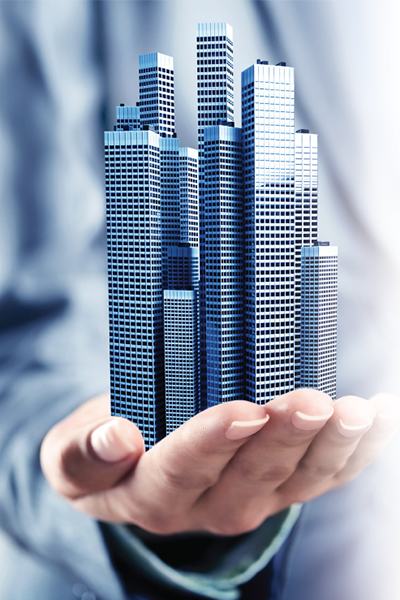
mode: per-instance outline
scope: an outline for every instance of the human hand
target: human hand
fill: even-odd
[[[75,507],[103,521],[133,523],[154,533],[167,534],[193,530],[203,530],[223,535],[235,535],[254,529],[269,516],[296,502],[308,501],[351,480],[379,455],[396,430],[400,419],[400,399],[386,394],[377,395],[368,401],[354,396],[343,397],[334,403],[328,396],[315,390],[301,389],[288,393],[262,406],[243,401],[224,403],[200,413],[146,452],[139,429],[128,420],[109,416],[109,396],[101,396],[86,403],[50,430],[42,444],[41,459],[43,471],[51,485]]]

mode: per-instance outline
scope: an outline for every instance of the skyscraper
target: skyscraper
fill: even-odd
[[[202,328],[206,333],[207,378],[205,384],[206,395],[203,399],[206,406],[212,406],[224,401],[244,399],[243,304],[244,283],[243,268],[243,196],[242,173],[242,142],[240,129],[225,125],[204,128],[204,144],[203,148],[204,174],[203,226],[206,232],[203,248],[204,258],[203,282],[204,286],[205,310],[202,314]]]
[[[173,58],[158,52],[139,56],[139,87],[141,123],[151,125],[157,133],[165,133],[168,137],[172,136],[175,130],[174,80],[174,73]]]
[[[233,31],[231,26],[226,23],[202,23],[197,25],[197,82],[198,104],[198,141],[200,150],[202,141],[202,130],[206,127],[216,125],[219,120],[234,121],[233,54]]]
[[[338,249],[328,243],[314,242],[313,247],[303,247],[301,255],[301,269],[302,273],[301,286],[301,349],[300,386],[317,389],[328,394],[336,400],[336,363],[337,341],[337,305]]]
[[[199,353],[197,315],[197,301],[196,292],[192,290],[164,290],[164,336],[165,358],[165,389],[166,433],[168,434],[199,412],[200,404],[199,383]]]
[[[117,106],[116,113],[116,123],[115,130],[136,130],[140,129],[140,108],[137,106],[126,106],[123,104],[119,105],[121,106]]]
[[[167,284],[167,289],[172,290],[194,290],[198,293],[199,283],[199,248],[191,246],[187,243],[180,243],[179,245],[168,247],[166,266]]]
[[[199,209],[198,186],[198,151],[191,148],[179,148],[180,194],[180,241],[189,243],[192,246],[199,247]]]
[[[188,419],[195,415],[200,410],[200,371],[198,303],[199,281],[199,252],[197,247],[192,247],[184,243],[178,246],[168,248],[167,265],[167,281],[168,289],[164,290],[164,340],[165,374],[166,432],[169,433]]]
[[[106,176],[109,305],[111,414],[126,417],[134,421],[140,428],[148,448],[165,435],[165,417],[163,367],[163,307],[161,250],[160,179],[159,136],[151,130],[104,132]]]
[[[294,290],[294,178],[295,170],[294,147],[294,70],[283,63],[275,66],[269,65],[264,61],[259,61],[242,73],[242,123],[244,166],[245,220],[245,305],[246,399],[258,403],[263,403],[294,388],[294,319],[295,313]]]
[[[115,131],[105,133],[107,220],[109,267],[111,396],[112,414],[126,416],[139,424],[148,448],[202,409],[230,400],[244,399],[261,404],[297,387],[308,386],[336,395],[337,279],[337,249],[318,241],[318,137],[307,130],[294,131],[294,69],[283,63],[274,66],[260,60],[242,73],[242,130],[233,126],[233,51],[232,28],[225,23],[197,25],[198,150],[180,147],[174,126],[173,58],[157,53],[140,56],[140,106],[118,106]]]
[[[160,198],[161,206],[161,225],[162,247],[163,281],[164,288],[166,288],[166,277],[167,253],[168,247],[176,245],[180,242],[181,218],[180,191],[180,156],[179,139],[175,138],[160,137],[160,186],[161,194]]]
[[[295,135],[295,387],[300,387],[300,353],[301,331],[300,323],[301,319],[301,257],[302,247],[311,246],[317,241],[318,233],[318,136],[305,129],[299,129]]]
[[[203,321],[206,309],[205,300],[204,278],[205,260],[205,245],[206,234],[204,216],[204,195],[203,191],[204,181],[203,144],[204,128],[217,125],[219,121],[225,122],[234,121],[233,54],[233,31],[231,26],[226,23],[202,23],[197,25],[197,84],[199,175],[199,222],[200,244],[200,320]],[[206,384],[207,380],[207,365],[206,330],[202,327],[200,340],[201,350],[201,392],[203,409],[207,406],[206,400],[207,394]]]

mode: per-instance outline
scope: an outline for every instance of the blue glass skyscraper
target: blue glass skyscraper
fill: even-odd
[[[139,85],[140,107],[141,123],[151,125],[157,133],[164,133],[168,136],[172,136],[175,130],[174,82],[174,73],[173,58],[158,52],[139,56]]]
[[[338,274],[338,248],[327,243],[315,242],[313,246],[303,248],[301,255],[301,331],[300,386],[317,389],[326,393],[336,400],[336,364],[337,342],[337,296]]]
[[[161,215],[162,249],[163,273],[163,286],[166,287],[166,273],[165,269],[167,261],[167,253],[168,247],[176,245],[180,242],[181,230],[180,178],[179,140],[176,138],[160,137],[160,165]]]
[[[172,290],[194,290],[198,293],[199,283],[199,248],[191,246],[187,243],[180,243],[179,245],[168,247],[166,266],[167,284],[167,289]]]
[[[305,129],[299,129],[295,135],[295,387],[301,387],[300,375],[301,315],[301,258],[302,248],[311,246],[317,241],[318,235],[318,136]]]
[[[167,434],[196,414],[200,408],[200,369],[198,304],[199,282],[199,251],[197,247],[191,247],[188,243],[183,243],[178,246],[168,248],[167,263],[167,283],[168,289],[164,290],[164,334],[166,429]]]
[[[117,106],[116,113],[116,123],[115,130],[140,130],[140,110],[139,106],[126,106],[123,104],[119,105],[121,106]]]
[[[198,304],[197,295],[194,290],[164,290],[164,337],[165,359],[165,391],[166,433],[168,434],[199,412],[200,404],[199,355],[198,332]]]
[[[180,241],[194,247],[199,247],[199,209],[198,186],[198,151],[191,148],[179,148],[179,155],[180,191]]]
[[[295,169],[294,146],[294,69],[283,64],[272,66],[261,60],[242,73],[242,122],[244,165],[245,222],[245,305],[246,399],[258,403],[263,403],[294,388],[294,319],[295,315],[294,282],[294,181]]]
[[[141,430],[148,448],[165,435],[165,414],[163,368],[163,310],[161,248],[160,175],[159,136],[151,130],[143,131],[126,131],[104,132],[106,175],[110,344],[110,368],[111,414],[118,416],[124,416],[134,421]]]
[[[226,23],[200,23],[197,27],[197,84],[199,175],[199,223],[200,245],[200,321],[204,320],[206,310],[204,281],[205,259],[205,250],[204,246],[207,233],[205,228],[204,209],[204,171],[203,146],[204,128],[217,125],[219,121],[229,122],[234,120],[234,111],[233,32],[232,27]],[[207,354],[206,329],[201,327],[201,391],[203,408],[207,407]]]
[[[232,126],[219,125],[204,129],[204,142],[203,151],[204,165],[203,212],[205,236],[204,245],[204,269],[203,274],[205,309],[202,314],[202,328],[206,333],[207,374],[205,404],[209,407],[224,401],[243,399],[244,395],[243,301],[244,291],[243,254],[243,193],[242,170],[242,147],[241,130]]]
[[[234,128],[233,85],[233,29],[225,23],[199,24],[197,31],[198,150],[180,147],[175,131],[173,58],[157,53],[140,56],[140,106],[118,106],[115,131],[105,133],[107,216],[109,267],[111,395],[112,414],[126,416],[139,424],[148,447],[202,409],[229,400],[244,399],[261,404],[297,387],[308,386],[336,395],[337,248],[317,242],[318,216],[318,137],[307,130],[294,131],[294,69],[283,63],[272,65],[260,60],[242,73],[242,129]]]
[[[202,131],[205,127],[216,125],[219,120],[234,121],[233,54],[233,31],[231,26],[226,23],[202,23],[197,25],[197,81],[198,103],[198,141],[200,150],[203,138]]]

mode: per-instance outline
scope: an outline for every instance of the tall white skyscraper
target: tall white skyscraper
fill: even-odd
[[[174,82],[174,71],[173,58],[158,52],[139,56],[139,90],[141,123],[151,125],[157,133],[165,133],[168,137],[172,136],[175,130]]]
[[[303,247],[301,255],[301,269],[302,273],[301,294],[301,327],[300,386],[317,389],[326,393],[336,400],[336,365],[337,343],[337,295],[338,273],[338,247],[316,241],[312,247]]]
[[[294,111],[294,69],[283,64],[269,65],[264,61],[258,61],[242,73],[242,126],[244,161],[245,223],[245,267],[246,399],[258,403],[263,403],[294,388],[294,321],[295,313],[294,290],[295,260],[294,243],[294,182],[295,168],[294,145],[295,140]]]

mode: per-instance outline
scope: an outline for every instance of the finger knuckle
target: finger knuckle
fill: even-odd
[[[60,450],[58,462],[59,470],[62,476],[67,482],[72,483],[79,482],[82,477],[82,466],[84,461],[81,452],[78,448],[69,446],[71,447],[64,448]]]
[[[191,473],[182,473],[166,468],[163,473],[164,478],[164,482],[169,488],[181,490],[196,489],[206,489],[212,486],[216,483],[217,478],[213,473],[198,471]]]
[[[248,464],[244,464],[242,467],[242,477],[251,484],[267,484],[273,481],[283,481],[291,475],[293,469],[289,465],[283,464],[261,466]]]
[[[313,480],[321,480],[326,479],[334,475],[344,467],[345,463],[328,464],[318,463],[312,463],[304,462],[301,466],[301,468],[306,477]]]

